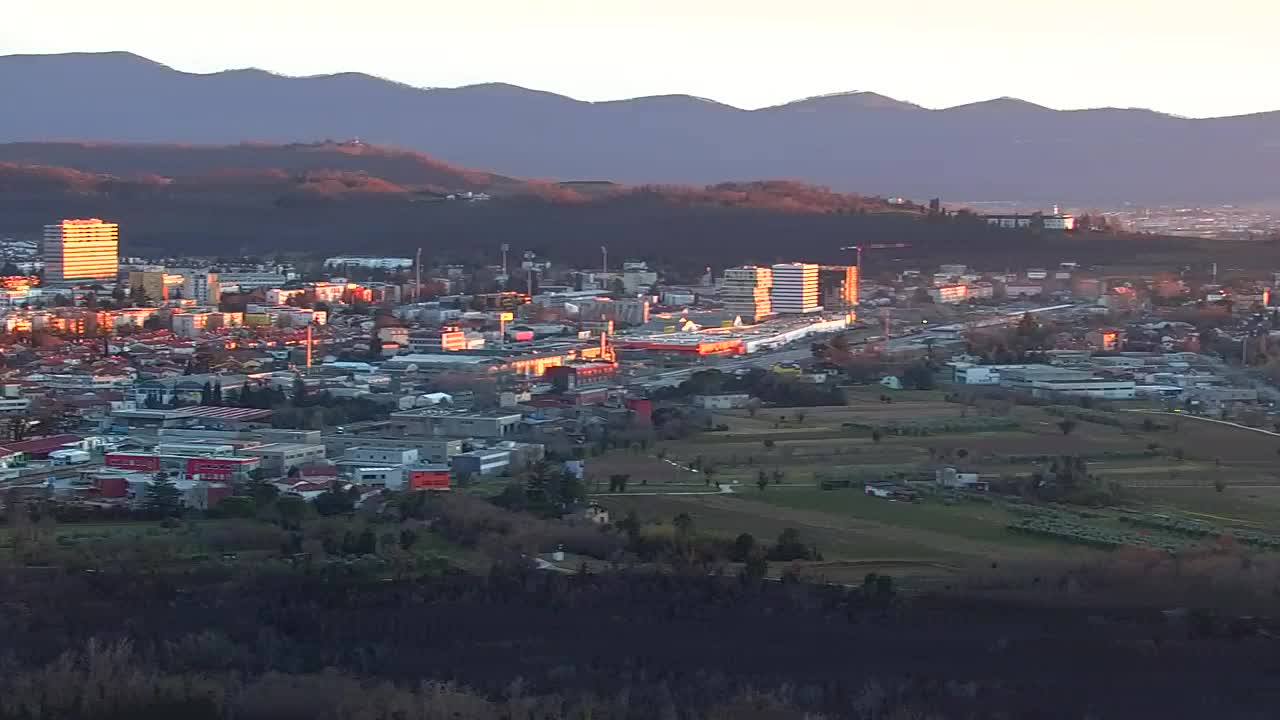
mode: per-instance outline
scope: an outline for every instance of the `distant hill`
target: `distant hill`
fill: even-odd
[[[355,142],[274,145],[256,142],[222,146],[101,143],[0,143],[0,189],[15,192],[100,194],[111,198],[124,193],[180,194],[215,201],[230,192],[268,204],[279,202],[284,195],[302,194],[336,198],[373,194],[404,197],[414,200],[468,191],[557,203],[601,202],[628,198],[683,205],[708,205],[800,212],[879,212],[918,213],[922,208],[912,205],[890,205],[885,199],[831,191],[827,188],[791,181],[732,182],[703,187],[667,184],[632,187],[608,181],[570,181],[522,180],[452,165],[420,153]]]
[[[429,257],[492,263],[501,242],[570,262],[593,262],[602,243],[620,256],[647,259],[696,274],[705,266],[801,259],[820,262],[850,262],[840,247],[860,242],[910,242],[913,248],[876,257],[880,269],[931,261],[966,261],[988,267],[1087,259],[1097,262],[1184,248],[1187,243],[1166,239],[1044,235],[995,229],[974,218],[931,218],[923,208],[787,180],[731,182],[702,186],[660,184],[633,186],[598,180],[572,181],[524,180],[453,166],[419,153],[366,145],[320,144],[202,146],[83,143],[0,144],[0,235],[36,237],[42,224],[67,216],[97,216],[119,222],[125,250],[228,256],[365,251],[405,254],[421,246]],[[492,195],[488,202],[449,201],[445,196],[467,190]]]
[[[868,92],[825,95],[752,112],[690,96],[673,95],[594,103],[498,83],[451,89],[420,89],[356,73],[290,79],[253,69],[203,75],[183,73],[129,53],[0,57],[1,141],[69,140],[233,144],[248,141],[278,144],[359,138],[367,142],[429,152],[447,164],[488,169],[502,176],[534,178],[604,178],[633,185],[672,182],[705,186],[729,178],[796,178],[841,190],[929,199],[1087,203],[1215,201],[1244,202],[1280,199],[1280,112],[1197,121],[1144,110],[1114,109],[1059,111],[1008,98],[935,111]]]

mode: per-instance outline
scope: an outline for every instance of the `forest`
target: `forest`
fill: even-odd
[[[1205,608],[1169,613],[1114,603],[1079,602],[1070,577],[1043,577],[1044,591],[1030,599],[951,590],[901,591],[893,578],[869,573],[861,583],[841,585],[801,580],[784,562],[817,553],[790,531],[769,548],[743,537],[721,548],[703,540],[688,518],[674,518],[672,536],[627,517],[613,529],[576,526],[498,507],[482,499],[408,494],[387,497],[378,509],[354,512],[350,502],[317,502],[313,511],[295,498],[256,498],[241,519],[167,518],[158,524],[105,525],[88,517],[62,526],[43,507],[11,505],[4,531],[10,542],[0,559],[0,638],[0,719],[71,718],[298,718],[577,720],[853,718],[1263,718],[1280,698],[1273,621],[1219,615]],[[529,555],[558,545],[588,558],[573,572],[537,570]],[[785,568],[779,577],[754,571],[751,558],[757,552]]]

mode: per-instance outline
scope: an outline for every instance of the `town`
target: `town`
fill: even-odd
[[[339,491],[353,509],[383,502],[390,492],[459,490],[495,495],[551,463],[582,487],[562,499],[556,513],[608,522],[609,514],[646,508],[625,492],[628,478],[648,489],[656,472],[676,494],[700,487],[743,493],[758,479],[734,457],[714,464],[695,435],[753,438],[766,427],[757,416],[802,422],[807,408],[857,407],[869,393],[881,401],[908,401],[923,391],[945,391],[952,400],[1046,405],[1070,424],[1104,403],[1110,419],[1141,411],[1148,428],[1180,415],[1274,434],[1280,362],[1269,357],[1280,328],[1271,293],[1280,274],[1218,276],[1218,270],[1119,275],[1066,258],[1056,266],[993,271],[955,263],[907,267],[895,255],[906,245],[891,243],[846,247],[853,264],[837,266],[792,262],[707,269],[676,282],[641,260],[611,265],[604,246],[599,268],[574,268],[501,244],[491,265],[434,264],[423,257],[344,256],[271,262],[118,257],[119,226],[99,219],[68,219],[44,227],[41,242],[14,238],[5,243],[4,378],[0,478],[11,499],[24,497],[118,515],[144,507],[162,484],[190,511],[217,514],[222,503],[252,495],[255,484],[311,503]],[[866,463],[808,465],[797,458],[818,428],[805,428],[779,464],[790,485],[896,487],[904,498],[916,494],[905,478],[964,488],[999,486],[1015,470],[1042,473],[1035,461],[992,475],[977,457],[892,458],[892,472],[868,474]],[[902,405],[903,422],[938,423],[936,407]],[[1051,457],[1061,453],[1028,437],[1024,454]],[[645,446],[646,464],[615,449]],[[857,412],[841,421],[844,428],[870,426]],[[1072,216],[1054,215],[1057,230],[1073,230]],[[850,430],[837,428],[827,442],[846,440]],[[1016,225],[1016,216],[993,216],[990,222]]]

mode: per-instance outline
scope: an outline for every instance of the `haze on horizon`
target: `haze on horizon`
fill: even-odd
[[[290,76],[358,71],[421,87],[446,87],[500,81],[592,101],[677,93],[704,97],[744,108],[757,108],[828,93],[865,89],[929,107],[946,107],[1008,95],[1055,108],[1144,107],[1194,118],[1280,110],[1280,84],[1252,82],[1273,63],[1271,29],[1280,23],[1280,5],[1259,0],[1220,0],[1212,5],[1147,0],[919,0],[907,9],[887,3],[822,0],[790,5],[768,0],[494,0],[481,4],[412,0],[271,0],[222,0],[218,3],[124,0],[107,5],[89,0],[58,0],[42,3],[8,3],[0,12],[0,54],[129,51],[190,73],[254,67]]]

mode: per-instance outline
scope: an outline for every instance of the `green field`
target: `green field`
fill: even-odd
[[[601,497],[615,511],[634,511],[646,520],[667,521],[680,512],[691,514],[702,528],[729,533],[747,532],[766,537],[793,526],[815,541],[829,560],[926,560],[972,567],[1002,560],[1087,561],[1105,552],[1063,540],[1013,533],[1007,527],[1021,516],[1003,502],[949,501],[928,494],[919,503],[893,502],[864,495],[859,489],[818,490],[818,480],[911,480],[927,482],[936,467],[954,465],[992,479],[1028,477],[1052,457],[1067,455],[1087,458],[1090,473],[1123,489],[1115,503],[1134,510],[1198,518],[1221,525],[1258,529],[1280,526],[1280,475],[1275,464],[1280,438],[1184,417],[1156,416],[1147,424],[1142,414],[978,403],[971,405],[946,401],[943,392],[895,392],[863,387],[852,392],[846,407],[768,408],[717,413],[715,421],[729,428],[664,443],[647,457],[613,452],[588,464],[597,471],[623,469],[633,475],[626,497]],[[642,493],[699,489],[701,476],[671,469],[668,461],[714,467],[714,481],[733,487],[730,495],[654,496]],[[1073,523],[1109,534],[1126,531],[1118,508],[1069,518]],[[873,438],[869,427],[900,428],[910,426],[943,429],[925,434],[883,434]],[[997,431],[967,432],[964,427],[991,425],[994,417],[1008,427]],[[1072,413],[1076,423],[1064,434],[1061,425],[1065,412]],[[772,483],[762,492],[755,485],[762,472]],[[634,480],[649,473],[652,481],[643,487]]]

